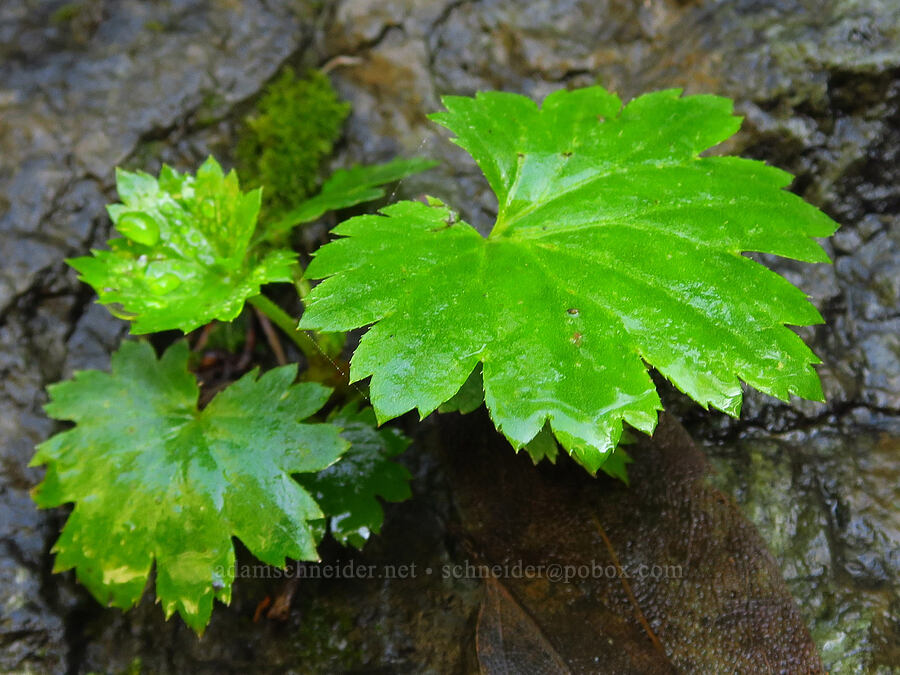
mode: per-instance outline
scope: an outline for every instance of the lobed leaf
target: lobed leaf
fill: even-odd
[[[202,411],[197,408],[199,390],[193,375],[187,369],[188,349],[183,342],[175,343],[158,361],[148,343],[126,341],[112,357],[111,372],[82,371],[69,381],[51,386],[47,414],[56,419],[74,421],[76,426],[41,443],[31,465],[47,464],[45,480],[33,491],[39,507],[54,507],[71,502],[75,505],[54,547],[56,572],[74,568],[79,580],[102,602],[125,609],[141,598],[154,562],[156,566],[156,594],[167,618],[176,610],[195,631],[202,632],[210,618],[214,598],[229,604],[235,559],[232,537],[237,537],[261,561],[283,568],[286,558],[317,560],[314,523],[325,516],[310,494],[291,477],[329,468],[349,446],[336,425],[303,423],[324,405],[331,390],[314,383],[295,384],[296,366],[277,367],[261,376],[254,370],[221,392]]]
[[[361,549],[372,533],[380,533],[385,514],[377,498],[390,502],[404,501],[411,496],[409,485],[411,475],[405,467],[390,460],[404,451],[411,442],[398,429],[390,428],[375,429],[376,419],[371,407],[360,409],[352,403],[333,412],[328,421],[342,429],[341,436],[351,444],[340,461],[317,473],[298,476],[298,481],[317,501],[328,518],[332,535],[340,543]]]
[[[210,156],[198,170],[195,178],[164,165],[158,179],[142,172],[117,171],[117,186],[122,203],[107,207],[116,229],[125,237],[109,240],[109,250],[94,250],[92,255],[67,261],[98,294],[99,302],[108,306],[115,315],[132,321],[132,333],[139,334],[174,329],[188,332],[215,319],[230,321],[240,313],[246,299],[258,294],[263,284],[290,280],[296,254],[283,248],[259,255],[249,248],[260,208],[260,190],[242,193],[235,172],[224,174],[218,162]]]
[[[699,403],[737,416],[741,401],[741,380],[782,400],[792,395],[820,400],[823,394],[813,365],[820,361],[788,326],[820,323],[820,315],[801,291],[742,252],[764,252],[816,263],[829,260],[813,237],[829,236],[837,224],[785,189],[792,176],[761,162],[732,157],[706,157],[699,154],[733,134],[741,124],[728,99],[712,96],[681,96],[678,90],[649,93],[623,107],[618,97],[599,87],[551,93],[540,107],[523,96],[494,92],[443,99],[447,111],[431,117],[456,134],[455,142],[471,153],[498,197],[498,217],[487,239],[440,203],[400,202],[375,215],[353,218],[333,229],[340,238],[319,249],[306,275],[323,280],[311,293],[300,327],[326,331],[344,331],[370,325],[352,359],[351,379],[371,378],[370,395],[380,421],[417,409],[424,416],[455,395],[481,362],[485,402],[498,429],[518,448],[528,444],[548,422],[559,443],[592,473],[613,454],[625,422],[650,434],[662,405],[646,369],[651,365]]]

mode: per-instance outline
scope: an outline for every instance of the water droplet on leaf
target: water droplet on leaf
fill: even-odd
[[[156,278],[148,278],[147,281],[148,286],[155,294],[166,294],[172,291],[182,283],[180,279],[174,274],[168,273]]]
[[[159,236],[159,228],[155,220],[150,216],[144,213],[135,211],[122,214],[116,223],[116,227],[124,236],[133,241],[148,246],[152,246],[157,243]]]
[[[200,212],[203,217],[207,219],[213,219],[216,215],[217,210],[214,200],[206,199],[201,203],[200,208]]]
[[[150,264],[147,268],[145,277],[148,288],[156,295],[164,295],[169,293],[182,284],[185,277],[184,272],[170,261],[158,261]]]

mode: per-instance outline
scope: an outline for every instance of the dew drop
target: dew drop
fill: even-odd
[[[116,228],[126,237],[134,242],[148,246],[152,246],[157,243],[159,236],[159,228],[155,220],[150,216],[142,212],[134,211],[125,213],[120,215],[116,224]]]
[[[201,215],[205,218],[209,219],[213,219],[216,215],[216,207],[215,203],[211,200],[207,199],[201,203],[200,208]]]
[[[152,263],[148,267],[146,273],[146,282],[149,289],[154,293],[158,295],[164,295],[171,292],[182,284],[184,277],[177,274],[178,269],[173,267],[172,261],[161,261]]]
[[[169,293],[179,286],[182,282],[175,274],[169,273],[156,278],[148,278],[147,281],[148,286],[154,293],[162,295]]]

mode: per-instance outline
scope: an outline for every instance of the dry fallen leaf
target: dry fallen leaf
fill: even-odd
[[[653,439],[643,439],[632,449],[631,488],[607,477],[592,479],[568,459],[534,468],[526,454],[514,455],[504,439],[492,431],[484,416],[471,416],[464,421],[449,416],[437,427],[447,451],[462,532],[470,551],[469,568],[454,570],[486,577],[486,595],[479,620],[477,642],[480,665],[484,673],[555,672],[669,673],[673,672],[820,673],[824,670],[802,618],[761,538],[731,500],[706,483],[707,462],[683,428],[673,418],[664,415]]]

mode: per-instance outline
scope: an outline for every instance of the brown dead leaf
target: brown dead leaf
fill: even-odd
[[[482,415],[461,419],[447,415],[437,428],[447,455],[462,531],[471,555],[469,563],[450,572],[488,579],[476,639],[483,673],[552,672],[597,673],[822,673],[823,669],[810,636],[772,558],[754,527],[743,517],[733,502],[706,482],[707,462],[678,421],[664,415],[653,439],[643,439],[632,449],[631,488],[606,477],[592,478],[567,458],[535,468],[524,453],[515,455]]]
[[[527,673],[535,675],[552,675],[571,672],[563,660],[546,638],[538,625],[496,579],[488,578],[485,582],[485,595],[479,615],[476,642],[479,662],[484,673],[502,673],[506,674]]]

